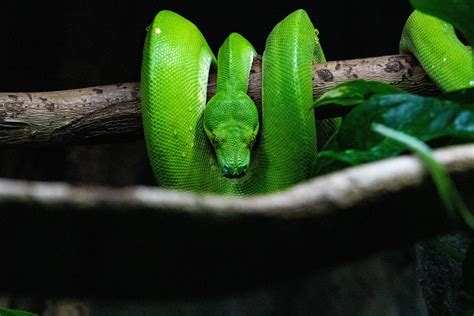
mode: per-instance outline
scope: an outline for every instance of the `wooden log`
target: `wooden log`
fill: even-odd
[[[13,145],[24,145],[41,146],[70,144],[114,142],[127,141],[143,137],[138,82],[61,91],[28,93],[24,92],[16,93],[12,92],[0,93],[0,146]],[[439,92],[413,57],[408,55],[393,55],[380,57],[328,62],[314,66],[313,92],[315,97],[339,83],[354,79],[377,80],[397,86],[408,91],[425,95],[432,95]],[[261,58],[255,58],[250,79],[249,94],[256,102],[259,107],[261,103]],[[320,108],[316,116],[321,119],[342,114],[334,109]],[[210,98],[215,92],[216,73],[211,72],[207,93]]]
[[[297,277],[312,270],[363,257],[378,250],[407,245],[421,239],[462,228],[461,221],[448,216],[422,163],[414,156],[403,156],[348,169],[311,180],[277,194],[244,198],[200,195],[148,187],[109,188],[99,187],[78,187],[63,183],[26,182],[0,179],[0,220],[2,231],[2,269],[7,272],[0,283],[0,290],[12,293],[34,293],[41,287],[41,293],[61,296],[114,297],[176,297],[217,294],[222,295],[228,291],[258,286],[284,279]],[[435,150],[435,157],[448,171],[465,198],[468,208],[474,209],[472,182],[474,175],[474,143]]]

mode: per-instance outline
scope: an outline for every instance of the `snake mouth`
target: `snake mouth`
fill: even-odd
[[[227,178],[239,178],[244,177],[247,171],[247,165],[243,165],[232,167],[234,166],[224,165],[223,164],[222,171],[223,175]]]

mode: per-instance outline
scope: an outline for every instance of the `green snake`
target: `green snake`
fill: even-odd
[[[160,11],[149,28],[146,36],[143,54],[141,80],[142,111],[146,144],[155,178],[160,186],[170,189],[206,193],[237,195],[250,195],[277,192],[311,177],[317,152],[316,122],[314,116],[312,82],[312,65],[326,61],[317,36],[318,32],[304,10],[297,10],[278,23],[267,38],[262,60],[262,101],[261,116],[253,101],[247,94],[250,74],[256,51],[244,37],[236,33],[231,34],[220,48],[216,59],[200,30],[190,21],[171,11]],[[414,54],[435,82],[445,91],[455,90],[474,84],[473,70],[466,65],[472,63],[470,52],[457,38],[451,26],[437,19],[415,11],[408,20],[403,33],[400,47],[402,52],[408,51]],[[212,64],[217,66],[216,94],[206,104],[209,72]],[[426,36],[434,41],[425,41]]]

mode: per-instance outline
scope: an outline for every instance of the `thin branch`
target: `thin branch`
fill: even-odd
[[[0,283],[0,290],[29,292],[41,287],[42,291],[65,296],[126,296],[130,297],[219,294],[235,289],[263,284],[271,280],[292,277],[319,268],[362,257],[379,250],[403,245],[462,227],[459,222],[454,223],[447,214],[421,161],[412,156],[403,156],[340,171],[314,179],[277,194],[244,198],[199,195],[147,187],[110,188],[98,187],[76,187],[67,184],[0,180],[0,198],[2,238],[2,268],[8,272]],[[472,182],[474,175],[474,144],[469,144],[436,150],[435,157],[448,171],[465,198],[468,208],[474,209]]]
[[[25,92],[15,93],[0,93],[0,146],[11,145],[31,145],[36,146],[126,141],[143,137],[138,82],[62,91],[29,93]],[[334,61],[314,66],[313,92],[316,97],[337,84],[348,80],[361,79],[382,81],[399,87],[408,91],[430,96],[439,92],[413,57],[406,55],[388,56],[341,61]],[[256,57],[252,70],[249,88],[249,93],[260,107],[261,100],[261,59]],[[316,113],[319,119],[339,115],[340,112],[322,108]],[[215,73],[211,73],[208,89],[209,98],[215,93]]]

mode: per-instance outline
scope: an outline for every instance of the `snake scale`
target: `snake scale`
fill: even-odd
[[[325,57],[318,39],[318,33],[306,12],[300,9],[290,14],[276,25],[267,38],[262,61],[262,108],[260,117],[254,102],[247,94],[250,70],[256,53],[251,44],[241,35],[233,32],[219,49],[217,60],[199,29],[193,23],[171,11],[159,11],[148,30],[143,51],[141,82],[142,111],[146,144],[155,177],[159,185],[169,189],[241,196],[277,192],[311,177],[317,152],[317,132],[313,109],[312,78],[312,64],[325,62]],[[408,19],[403,32],[400,46],[401,52],[413,52],[428,73],[443,91],[456,90],[474,84],[471,52],[457,38],[451,25],[431,16],[415,11]],[[206,105],[209,70],[212,64],[217,65],[217,82],[216,93]]]

